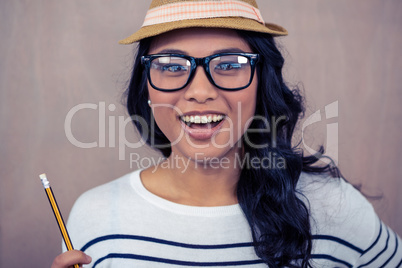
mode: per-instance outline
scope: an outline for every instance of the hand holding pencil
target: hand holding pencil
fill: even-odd
[[[77,265],[77,267],[78,267],[77,263],[84,264],[89,264],[91,261],[91,257],[85,254],[84,252],[76,250],[71,250],[57,256],[54,260],[52,264],[51,268],[65,268],[76,267],[73,265]]]
[[[77,263],[85,264],[89,264],[91,261],[91,257],[87,255],[83,252],[76,250],[74,250],[71,241],[64,223],[64,221],[59,209],[55,198],[49,183],[47,179],[46,174],[41,174],[40,178],[44,187],[52,209],[55,216],[64,241],[66,245],[68,251],[56,257],[53,262],[51,268],[68,268],[70,267],[77,268],[81,267]]]

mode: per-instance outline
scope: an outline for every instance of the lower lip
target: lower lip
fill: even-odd
[[[198,140],[206,140],[210,139],[215,135],[216,135],[221,128],[225,119],[224,119],[216,126],[212,128],[202,128],[198,129],[192,128],[188,126],[182,121],[181,120],[181,124],[185,132],[186,133],[192,138]]]

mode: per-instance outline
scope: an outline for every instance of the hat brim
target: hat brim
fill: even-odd
[[[224,18],[215,18],[197,19],[177,21],[153,25],[143,27],[139,30],[130,36],[124,39],[119,41],[120,44],[131,44],[139,41],[145,38],[156,36],[169,31],[177,29],[196,27],[221,28],[226,28],[230,29],[250,31],[257,32],[266,33],[270,34],[274,36],[283,36],[288,34],[287,30],[280,26],[275,24],[269,23],[262,24],[254,20],[250,19],[234,17],[228,17]]]

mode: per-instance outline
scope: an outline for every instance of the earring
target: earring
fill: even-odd
[[[148,100],[148,105],[151,106],[151,100]]]

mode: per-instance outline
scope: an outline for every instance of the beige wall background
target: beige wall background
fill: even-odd
[[[133,143],[137,140],[131,124],[118,123],[127,117],[120,100],[129,76],[135,46],[121,46],[116,42],[139,28],[150,1],[121,0],[117,1],[98,0],[74,1],[69,0],[51,1],[1,0],[0,5],[0,151],[0,267],[50,267],[52,260],[61,250],[61,237],[38,176],[46,171],[63,214],[66,219],[75,199],[87,189],[109,181],[137,168],[138,164],[130,162],[130,157],[157,155],[145,147],[133,149],[123,145],[125,139]],[[402,235],[402,180],[402,141],[401,137],[402,69],[401,53],[402,43],[402,0],[298,0],[260,0],[259,4],[266,21],[276,22],[289,30],[290,36],[279,39],[287,60],[285,69],[287,81],[302,88],[307,98],[306,118],[318,111],[323,119],[305,128],[306,145],[313,148],[317,145],[337,140],[337,147],[329,153],[338,160],[342,173],[353,183],[362,183],[365,193],[383,196],[382,200],[371,200],[381,218],[397,232]],[[80,148],[69,141],[64,122],[73,108],[84,104],[90,107],[77,111],[72,118],[71,131],[77,140],[84,143],[98,142],[94,148]],[[325,106],[335,112],[334,117],[326,119]]]

